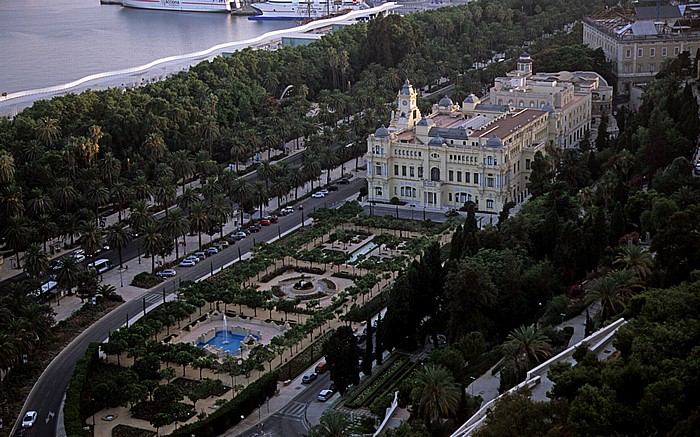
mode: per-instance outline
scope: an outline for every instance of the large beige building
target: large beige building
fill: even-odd
[[[407,80],[397,97],[397,111],[393,114],[390,126],[380,128],[368,138],[367,175],[370,201],[388,202],[394,197],[420,208],[437,209],[460,208],[468,201],[474,201],[480,211],[499,213],[506,201],[522,202],[527,196],[527,183],[535,151],[543,150],[548,138],[549,111],[540,109],[528,108],[509,110],[507,106],[472,103],[473,95],[465,99],[466,110],[444,97],[428,117],[422,117],[416,103],[416,92]]]
[[[685,5],[649,6],[630,8],[610,8],[583,19],[583,42],[593,48],[602,48],[607,60],[613,63],[613,71],[617,79],[618,94],[629,94],[632,86],[646,84],[653,80],[665,60],[677,56],[683,52],[689,52],[693,58],[700,47],[700,4],[689,4]]]
[[[509,200],[517,204],[525,201],[529,194],[527,187],[535,152],[544,151],[547,143],[564,147],[575,147],[591,124],[592,96],[598,93],[610,101],[612,92],[603,79],[591,72],[566,72],[533,74],[529,55],[523,53],[518,61],[518,68],[507,77],[497,79],[488,96],[482,100],[473,95],[468,95],[460,105],[445,97],[432,108],[431,114],[423,116],[417,106],[417,94],[408,80],[399,91],[389,127],[382,127],[368,137],[367,167],[368,201],[389,202],[394,198],[419,208],[436,209],[460,208],[468,201],[475,202],[479,211],[498,213]]]

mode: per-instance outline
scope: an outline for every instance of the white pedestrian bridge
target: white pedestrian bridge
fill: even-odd
[[[333,24],[350,24],[357,21],[362,21],[389,14],[400,5],[394,2],[389,2],[367,10],[353,11],[345,15],[319,20],[297,27],[269,32],[257,37],[246,40],[220,44],[199,52],[157,59],[147,64],[136,67],[90,75],[66,84],[12,93],[0,97],[0,116],[13,117],[37,100],[47,99],[69,93],[77,93],[88,89],[101,90],[113,87],[126,88],[136,87],[162,80],[175,73],[186,70],[204,60],[210,60],[222,54],[249,48],[272,50],[281,47],[282,37],[304,33],[325,33],[331,30]]]

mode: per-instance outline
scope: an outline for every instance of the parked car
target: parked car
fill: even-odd
[[[319,391],[318,399],[320,402],[324,402],[328,400],[334,395],[334,391],[329,389]]]
[[[38,412],[31,410],[33,411],[28,411],[25,415],[22,421],[22,427],[25,428],[31,428],[35,423],[38,416]]]
[[[342,178],[336,183],[339,184],[345,185],[350,183],[349,179],[345,178]]]
[[[313,381],[317,378],[317,374],[313,372],[311,373],[305,374],[302,378],[302,383],[307,384],[311,383]]]
[[[213,246],[206,249],[206,252],[211,255],[218,253],[219,251],[220,250]]]
[[[252,225],[248,228],[252,233],[254,233],[259,232],[261,228],[261,225],[257,223]]]
[[[173,269],[166,269],[156,273],[156,276],[163,277],[172,277],[176,276],[176,271]]]
[[[327,362],[326,361],[322,361],[318,363],[315,369],[315,373],[320,374],[325,372],[328,368]]]
[[[339,187],[336,185],[329,185],[327,188],[328,191],[338,191]]]
[[[183,259],[179,264],[180,267],[192,267],[196,265],[196,264],[194,261],[186,259]]]
[[[278,217],[274,215],[269,215],[271,216],[266,217],[270,222],[271,223],[278,223]]]
[[[245,238],[248,235],[244,232],[240,231],[233,234],[233,237],[238,240]]]
[[[264,226],[269,226],[271,224],[270,220],[266,218],[263,218],[258,221],[258,223],[259,225]]]
[[[323,188],[318,191],[320,193],[324,193],[322,194],[327,195],[329,194],[329,190],[325,188]]]
[[[84,254],[76,253],[74,253],[70,255],[75,261],[76,263],[80,263],[84,261],[85,261],[86,258]]]
[[[294,208],[292,207],[285,207],[280,210],[280,214],[284,216],[290,214],[294,212]]]
[[[312,198],[324,198],[325,196],[325,194],[321,192],[316,192],[311,195]]]
[[[192,262],[197,263],[201,260],[198,256],[193,255],[190,255],[184,258],[184,260],[194,261]]]
[[[198,251],[194,253],[194,256],[201,260],[205,259],[207,255],[206,252],[202,251]]]
[[[225,240],[220,240],[216,242],[215,241],[214,245],[220,248],[227,247],[229,246],[229,242]]]

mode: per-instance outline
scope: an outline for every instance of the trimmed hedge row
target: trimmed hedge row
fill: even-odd
[[[331,329],[320,336],[309,346],[290,360],[282,365],[278,370],[281,379],[289,380],[294,378],[300,374],[312,364],[323,356],[322,348],[326,340],[331,336],[335,329]]]
[[[383,367],[380,371],[376,372],[355,390],[345,401],[345,406],[349,408],[359,408],[369,401],[383,386],[403,368],[409,363],[409,356],[402,354],[396,353],[385,362]]]
[[[91,371],[92,366],[97,362],[99,343],[92,343],[89,344],[85,354],[77,361],[73,374],[66,392],[66,399],[64,405],[64,424],[67,436],[72,437],[90,435],[90,433],[86,433],[84,429],[86,416],[81,415],[81,403],[83,393],[88,393],[84,389]]]
[[[174,431],[170,436],[179,436],[188,437],[192,436],[201,437],[206,437],[223,434],[227,430],[236,425],[241,421],[241,416],[247,417],[250,414],[268,398],[273,396],[277,392],[278,370],[264,375],[244,389],[241,393],[208,416],[203,420],[182,427]]]

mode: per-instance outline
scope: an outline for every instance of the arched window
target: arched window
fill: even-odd
[[[439,168],[435,167],[434,167],[432,168],[431,169],[431,181],[440,181],[440,172]]]

